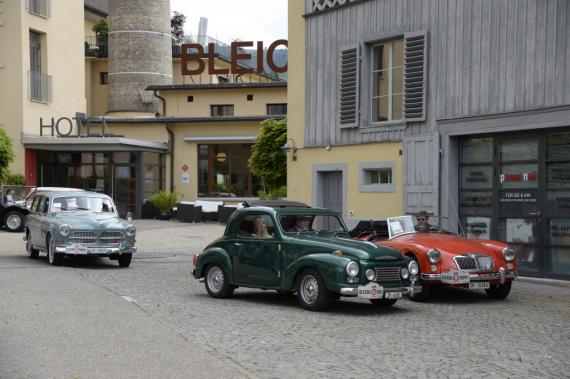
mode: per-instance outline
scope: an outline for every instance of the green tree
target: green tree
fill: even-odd
[[[272,198],[285,195],[283,188],[286,184],[286,176],[287,172],[286,159],[286,154],[282,148],[285,144],[287,140],[287,119],[281,120],[269,119],[261,122],[261,129],[252,148],[252,154],[248,162],[251,172],[261,179],[265,193],[268,198]]]
[[[13,162],[15,156],[12,147],[12,143],[2,124],[0,124],[0,184],[4,184],[9,174],[9,166],[11,162]]]
[[[102,19],[97,23],[92,26],[92,31],[96,33],[97,39],[98,44],[106,44],[108,40],[108,23],[107,19]]]
[[[186,20],[186,16],[178,12],[174,11],[171,20],[171,32],[173,40],[178,44],[180,44],[184,37],[184,32],[183,28]]]

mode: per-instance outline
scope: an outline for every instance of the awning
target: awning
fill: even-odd
[[[147,141],[139,140],[123,137],[56,137],[22,134],[22,143],[26,148],[51,151],[73,151],[96,152],[123,151],[139,151],[165,153],[169,151],[168,141]]]
[[[191,142],[255,142],[257,136],[184,136],[184,141]]]

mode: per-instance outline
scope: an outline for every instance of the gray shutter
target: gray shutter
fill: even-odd
[[[357,127],[359,120],[359,88],[360,66],[360,50],[358,45],[341,50],[340,76],[339,79],[340,86],[339,101],[339,123],[341,128]]]
[[[404,57],[405,74],[404,81],[404,118],[408,121],[425,121],[426,103],[426,77],[427,38],[424,32],[418,33],[406,33],[404,37],[405,48]]]

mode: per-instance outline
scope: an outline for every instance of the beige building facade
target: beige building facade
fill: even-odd
[[[264,73],[212,75],[206,70],[198,75],[183,75],[180,45],[172,47],[171,67],[162,70],[169,79],[155,82],[151,80],[133,94],[141,104],[157,104],[158,111],[154,113],[134,110],[109,112],[110,76],[111,66],[108,42],[93,33],[92,26],[104,18],[112,21],[108,2],[103,0],[67,1],[1,1],[0,47],[4,53],[0,58],[0,84],[11,90],[0,92],[0,119],[13,141],[16,159],[10,170],[24,174],[29,185],[76,187],[106,192],[113,196],[122,214],[130,211],[137,216],[142,216],[143,205],[151,195],[161,190],[178,192],[182,201],[193,201],[197,199],[216,199],[231,203],[256,197],[261,184],[251,173],[247,165],[251,149],[264,119],[285,117],[287,110],[287,83],[276,76]],[[217,52],[214,67],[220,69],[231,68],[231,58]],[[114,64],[112,75],[124,74],[125,70]],[[217,50],[222,52],[229,47],[215,41]],[[137,71],[133,56],[133,72]],[[149,29],[149,36],[158,33]],[[40,73],[30,76],[29,71]]]

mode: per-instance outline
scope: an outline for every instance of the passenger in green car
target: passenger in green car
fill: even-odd
[[[255,218],[254,223],[254,230],[252,236],[259,238],[272,238],[273,236],[268,232],[267,227],[267,221],[265,217],[263,216],[259,216]]]

